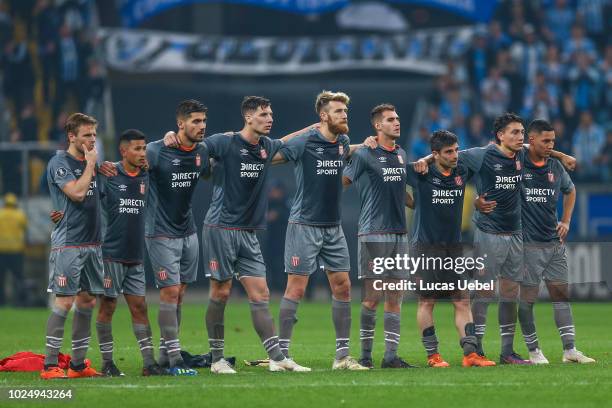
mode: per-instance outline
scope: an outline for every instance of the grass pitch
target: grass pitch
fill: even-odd
[[[291,352],[297,362],[314,368],[312,373],[271,373],[260,367],[244,367],[242,360],[263,358],[265,353],[251,324],[248,303],[230,302],[226,310],[226,356],[237,356],[239,374],[232,376],[216,376],[203,369],[197,377],[140,378],[141,358],[131,327],[126,305],[118,307],[114,321],[115,362],[128,376],[119,380],[105,378],[42,382],[36,373],[0,373],[0,407],[30,406],[43,404],[85,407],[184,407],[191,406],[224,407],[303,407],[314,408],[330,406],[363,407],[425,406],[518,407],[603,407],[612,405],[612,306],[608,304],[573,304],[578,348],[598,361],[593,365],[561,364],[562,349],[549,302],[536,305],[536,318],[541,348],[552,363],[548,366],[505,366],[465,369],[460,366],[462,356],[452,318],[452,307],[448,304],[437,305],[435,315],[441,353],[452,366],[446,369],[426,368],[425,355],[416,326],[414,303],[406,303],[403,310],[400,355],[408,361],[424,368],[404,370],[371,370],[367,372],[331,372],[334,349],[334,336],[330,304],[302,303],[298,312],[299,323],[295,327]],[[0,357],[20,351],[44,352],[44,331],[48,312],[44,309],[0,309]],[[182,348],[194,354],[205,353],[208,349],[204,325],[205,305],[184,305],[180,340]],[[72,401],[16,401],[7,399],[8,389],[72,388]],[[499,345],[496,307],[489,309],[489,325],[485,339],[485,348],[490,358],[498,359]],[[374,348],[375,365],[379,366],[384,349],[381,309],[379,311]],[[351,355],[359,357],[359,305],[354,301]],[[89,355],[95,367],[101,366],[94,325]],[[527,354],[521,334],[518,329],[514,345],[519,353]],[[151,306],[149,313],[157,343],[156,307]],[[62,352],[69,353],[69,338],[65,338]],[[275,302],[272,310],[276,321],[279,313]],[[69,323],[65,334],[71,333]]]

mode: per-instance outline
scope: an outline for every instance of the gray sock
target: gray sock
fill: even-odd
[[[475,328],[475,335],[477,339],[477,353],[484,356],[484,352],[482,343],[485,333],[487,317],[487,313],[489,304],[489,300],[485,298],[475,297],[472,301],[472,312]]]
[[[289,349],[294,325],[297,321],[296,314],[299,302],[283,297],[280,302],[279,321],[279,345],[282,353],[287,357],[289,357]]]
[[[501,354],[505,356],[514,353],[513,344],[514,336],[516,327],[517,313],[517,302],[512,299],[500,299],[499,304],[499,322],[501,338]]]
[[[265,349],[270,359],[277,361],[281,361],[285,358],[284,354],[280,350],[278,337],[275,333],[273,319],[269,310],[269,305],[267,301],[263,302],[249,302],[250,306],[253,325],[260,338]]]
[[[74,366],[83,366],[91,337],[91,323],[93,308],[82,308],[76,307],[73,319],[72,330],[72,357],[71,364]]]
[[[372,351],[373,347],[375,330],[376,320],[376,309],[371,309],[363,305],[361,306],[360,329],[361,353],[361,358],[366,359],[372,359]]]
[[[218,361],[224,357],[224,312],[226,303],[219,300],[209,299],[209,302],[205,318],[208,335],[209,346],[213,363]]]
[[[336,354],[335,358],[339,360],[349,355],[349,341],[351,321],[351,314],[350,301],[342,301],[332,298],[332,319],[335,327],[336,337]]]
[[[46,367],[51,366],[58,366],[58,355],[62,345],[64,332],[65,323],[68,311],[55,307],[53,307],[47,322],[46,333],[46,354],[44,363]]]
[[[561,339],[564,351],[575,348],[575,328],[571,308],[569,302],[553,302],[554,317]]]
[[[478,343],[477,339],[475,335],[475,324],[470,322],[465,325],[465,331],[466,335],[460,339],[460,346],[462,347],[464,355],[466,356],[472,353],[477,352]]]
[[[159,310],[158,321],[166,350],[170,367],[173,367],[184,362],[180,353],[180,342],[178,338],[177,315],[177,304],[170,304],[161,302],[159,306]]]
[[[428,356],[430,356],[438,353],[438,341],[437,337],[435,333],[435,327],[431,326],[424,329],[422,333],[422,342]]]
[[[163,337],[160,337],[159,350],[159,361],[160,366],[168,366],[169,362],[166,345]],[[160,331],[161,333],[161,328]]]
[[[539,344],[535,324],[535,319],[533,310],[534,306],[534,302],[528,302],[523,301],[519,302],[518,317],[525,342],[525,343],[529,351],[533,351],[539,348]]]
[[[156,362],[154,357],[152,339],[152,333],[150,325],[132,322],[133,331],[138,343],[143,359],[143,365],[146,367],[155,364]]]
[[[385,344],[384,361],[389,362],[395,359],[397,355],[397,350],[399,346],[400,336],[400,314],[392,312],[384,312],[384,322]]]
[[[112,324],[104,322],[96,321],[96,326],[98,338],[99,346],[103,362],[109,362],[113,360],[113,345]]]
[[[181,304],[177,304],[177,324],[178,332],[180,332],[180,328],[182,316],[181,310],[182,312],[182,306]]]

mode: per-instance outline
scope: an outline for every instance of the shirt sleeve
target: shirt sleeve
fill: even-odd
[[[268,156],[271,160],[280,150],[283,146],[284,144],[282,140],[278,139],[270,139],[270,144],[268,148],[269,149]]]
[[[575,187],[568,173],[560,162],[557,161],[557,167],[559,168],[560,178],[560,189],[562,193],[567,194],[571,192]]]
[[[347,178],[352,182],[360,176],[363,171],[365,167],[365,161],[366,159],[359,150],[352,155],[351,159],[348,164],[345,168],[343,172],[343,176]]]
[[[208,154],[217,160],[225,154],[227,150],[227,146],[231,143],[231,136],[223,133],[219,133],[211,136],[205,139],[204,142],[205,147],[208,149]]]
[[[148,165],[148,169],[151,170],[155,169],[158,165],[158,159],[161,147],[160,142],[152,142],[146,145],[146,156]]]
[[[66,159],[60,156],[56,156],[56,158],[50,162],[49,177],[51,177],[53,184],[56,184],[61,190],[68,183],[77,179],[68,163]]]
[[[487,151],[487,147],[476,147],[468,149],[459,151],[459,160],[470,170],[475,173],[479,172],[485,157]]]
[[[407,179],[407,184],[413,187],[417,186],[418,177],[418,173],[414,170],[414,166],[415,162],[409,162],[406,167]]]
[[[293,138],[289,141],[283,144],[279,150],[279,153],[283,156],[285,160],[294,162],[299,160],[305,148],[306,142],[309,136],[305,135],[300,135]]]

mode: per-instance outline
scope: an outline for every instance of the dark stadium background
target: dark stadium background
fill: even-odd
[[[504,108],[522,114],[527,121],[540,116],[551,120],[557,128],[558,149],[575,156],[580,149],[578,169],[573,175],[579,193],[572,223],[570,261],[575,284],[575,297],[598,300],[610,294],[597,283],[606,280],[611,288],[609,239],[612,234],[612,86],[611,6],[609,1],[487,1],[459,2],[453,7],[442,1],[354,1],[231,1],[69,0],[63,1],[15,0],[0,2],[0,43],[2,47],[2,82],[0,130],[0,194],[15,193],[29,220],[27,244],[24,249],[25,305],[44,301],[50,223],[47,218],[50,205],[43,176],[47,160],[66,138],[57,124],[66,113],[80,110],[97,117],[105,159],[116,160],[116,135],[125,128],[140,128],[153,141],[174,127],[174,108],[181,99],[198,98],[210,108],[207,134],[241,128],[239,105],[244,95],[261,95],[271,99],[275,117],[272,137],[278,137],[315,122],[314,97],[323,89],[347,92],[352,98],[349,115],[351,141],[360,143],[371,131],[367,114],[374,105],[385,102],[395,104],[402,119],[402,145],[414,160],[424,149],[423,136],[440,127],[448,127],[460,136],[462,149],[489,142],[492,104],[480,89],[492,68],[499,64],[508,87]],[[282,265],[286,220],[294,186],[292,166],[283,164],[270,172],[272,224],[260,237],[268,267],[271,289],[281,291],[285,280]],[[343,221],[353,261],[356,257],[356,228],[360,201],[352,188],[343,197]],[[193,203],[198,230],[210,199],[210,184],[200,184]],[[0,272],[0,288],[9,299],[16,301],[8,271]],[[588,137],[580,133],[580,116],[585,110],[594,120]],[[577,23],[587,39],[571,45],[571,27]],[[75,45],[76,60],[62,50],[62,41],[71,38]],[[533,68],[529,64],[543,61],[556,43],[560,56]],[[294,65],[286,63],[302,49],[304,58]],[[201,269],[197,285],[208,286]],[[543,85],[535,83],[539,71],[545,76]],[[77,64],[76,75],[65,69]],[[470,224],[465,222],[465,235],[470,236]],[[539,58],[529,59],[531,50]]]

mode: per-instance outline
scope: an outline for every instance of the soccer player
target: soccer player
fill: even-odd
[[[554,128],[546,120],[533,120],[527,130],[529,145],[526,156],[522,187],[522,219],[524,250],[524,277],[520,287],[520,301],[518,314],[526,345],[529,351],[530,361],[535,364],[548,364],[549,362],[540,349],[536,331],[533,307],[538,295],[540,284],[544,278],[552,302],[555,321],[561,338],[563,349],[563,362],[592,363],[596,361],[575,349],[575,329],[569,301],[568,270],[566,250],[564,242],[568,234],[570,222],[576,198],[576,191],[570,177],[558,160],[549,158],[555,142]],[[563,212],[561,220],[557,220],[557,202],[563,194]]]
[[[167,374],[155,361],[153,350],[152,333],[147,313],[147,307],[145,299],[145,274],[143,265],[145,206],[149,185],[149,175],[143,168],[146,163],[146,148],[145,135],[137,129],[130,129],[121,134],[119,144],[122,161],[116,164],[117,176],[107,178],[103,176],[101,186],[103,215],[106,222],[106,227],[102,249],[104,260],[104,295],[101,299],[96,325],[103,364],[101,371],[104,376],[120,376],[124,375],[116,366],[113,360],[113,339],[111,322],[117,303],[117,298],[122,292],[128,305],[132,319],[132,325],[143,359],[143,376]]]
[[[433,267],[423,266],[417,273],[420,280],[417,314],[417,322],[422,334],[422,341],[428,356],[428,366],[437,368],[450,366],[438,352],[438,341],[434,327],[433,311],[437,299],[451,298],[455,312],[455,324],[463,351],[463,366],[494,366],[495,363],[478,354],[474,323],[471,315],[468,290],[458,288],[465,279],[465,270],[445,269],[440,265],[435,265],[438,260],[445,263],[450,259],[454,260],[453,266],[463,255],[461,240],[461,227],[465,185],[475,174],[459,161],[457,136],[446,130],[438,130],[431,135],[430,142],[433,160],[426,174],[417,174],[411,165],[407,166],[408,182],[413,188],[414,200],[416,206],[411,244],[414,257],[423,255],[423,259],[433,259]]]
[[[288,274],[287,287],[280,304],[279,331],[281,350],[288,357],[293,326],[296,322],[296,313],[299,302],[303,297],[309,278],[318,269],[317,260],[321,261],[326,271],[332,292],[332,318],[336,333],[336,353],[332,369],[368,370],[349,355],[349,339],[351,322],[349,269],[350,265],[347,244],[341,225],[342,172],[354,146],[349,146],[347,107],[350,99],[345,93],[324,91],[317,96],[315,108],[320,120],[320,128],[311,130],[302,137],[295,138],[284,145],[279,152],[284,159],[295,163],[295,175],[298,189],[294,198],[287,229],[285,251],[285,269]]]
[[[85,365],[85,358],[90,338],[92,312],[96,302],[96,295],[104,293],[102,281],[103,271],[101,244],[101,227],[99,181],[96,171],[97,152],[95,148],[96,130],[97,122],[94,118],[81,113],[74,113],[68,117],[65,127],[69,143],[68,149],[57,153],[49,162],[47,169],[48,184],[54,209],[63,212],[63,217],[54,227],[51,236],[51,250],[49,262],[50,271],[48,291],[55,294],[54,304],[47,323],[46,334],[46,352],[44,368],[40,375],[42,379],[93,377],[100,375],[96,370]],[[75,309],[72,326],[72,359],[67,374],[58,366],[58,356],[63,340],[66,317],[74,303]]]
[[[494,120],[495,143],[479,148],[468,149],[459,152],[459,161],[478,176],[476,188],[479,194],[497,203],[495,211],[486,214],[479,212],[474,212],[474,220],[476,227],[474,238],[476,254],[484,259],[484,268],[475,274],[474,278],[482,283],[499,281],[499,321],[501,336],[500,364],[530,364],[530,360],[525,360],[514,351],[513,342],[516,323],[519,283],[522,279],[522,264],[523,252],[522,243],[520,187],[524,162],[524,127],[520,116],[510,113],[505,113]],[[472,304],[472,312],[478,343],[478,354],[484,356],[482,341],[485,331],[488,306],[495,298],[495,290],[479,290],[474,293]],[[575,159],[556,151],[552,151],[551,155],[558,157],[567,167],[575,166]],[[423,160],[424,168],[428,160]]]
[[[168,366],[169,375],[186,376],[196,375],[197,371],[186,367],[180,353],[179,332],[182,300],[188,284],[196,281],[199,255],[198,239],[192,209],[192,198],[199,178],[208,174],[209,167],[208,150],[202,142],[206,130],[207,108],[198,100],[186,100],[179,103],[176,112],[178,147],[168,146],[161,140],[149,143],[146,149],[149,177],[149,194],[147,198],[145,214],[145,242],[155,277],[156,285],[160,290],[160,302],[158,320],[161,331],[159,365],[163,367]],[[108,172],[104,175],[111,176],[116,174],[115,166],[108,165]]]
[[[385,350],[382,368],[409,368],[414,367],[397,355],[400,338],[400,320],[403,290],[393,290],[377,288],[375,282],[398,284],[406,276],[405,271],[397,270],[388,271],[383,274],[377,274],[368,268],[375,257],[392,257],[400,253],[407,253],[408,242],[406,224],[405,204],[407,199],[406,186],[406,152],[395,142],[400,136],[400,119],[394,106],[389,104],[382,104],[373,108],[370,114],[371,123],[376,131],[378,145],[377,149],[359,149],[352,156],[349,164],[344,171],[343,182],[345,186],[354,184],[360,195],[361,207],[358,236],[359,279],[363,281],[363,294],[360,323],[361,357],[358,363],[365,367],[373,368],[372,351],[375,331],[377,306],[384,297],[384,318]]]

